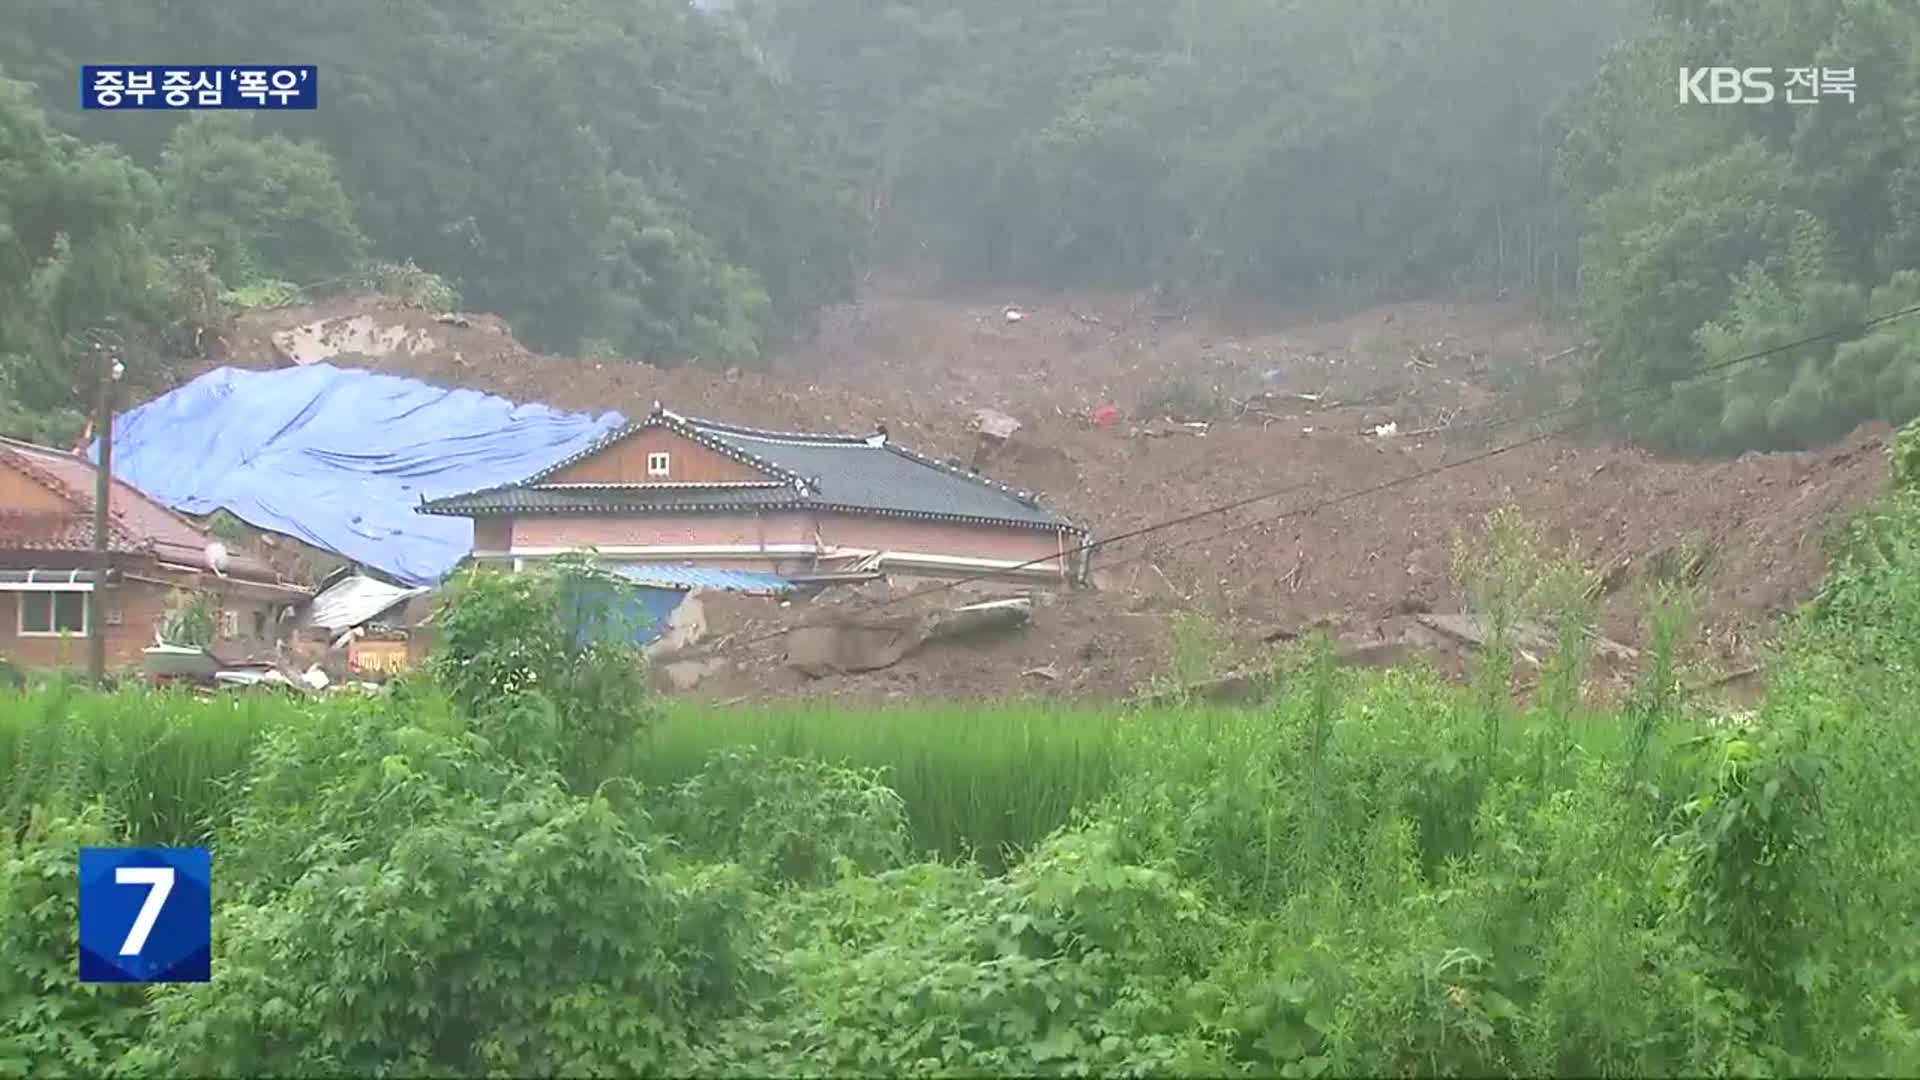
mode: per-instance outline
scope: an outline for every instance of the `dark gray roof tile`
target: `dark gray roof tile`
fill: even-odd
[[[422,508],[431,513],[472,514],[531,512],[655,512],[805,507],[917,517],[1004,523],[1043,528],[1079,527],[1041,505],[1037,498],[962,469],[951,467],[884,440],[840,435],[767,431],[657,411],[644,422],[633,424],[586,451],[514,485],[441,499]],[[779,488],[651,489],[643,487],[549,488],[540,481],[636,431],[657,426],[668,427],[761,469],[783,484]],[[805,484],[804,490],[791,484],[796,477]]]

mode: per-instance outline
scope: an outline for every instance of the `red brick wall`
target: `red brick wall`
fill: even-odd
[[[820,531],[827,544],[855,548],[1021,562],[1057,555],[1061,547],[1057,532],[1007,527],[919,521],[844,514],[825,514],[820,516]]]
[[[763,482],[771,478],[751,467],[710,449],[676,432],[663,429],[649,429],[635,434],[547,478],[547,483],[618,483]],[[646,467],[648,454],[666,452],[670,456],[669,474],[664,477],[649,476]]]
[[[504,552],[511,546],[513,533],[512,519],[503,517],[497,518],[489,517],[474,519],[474,536],[472,546],[473,550],[479,552]]]
[[[785,512],[757,518],[747,515],[654,515],[642,517],[612,517],[541,515],[514,519],[511,539],[516,549],[667,545],[672,546],[813,543],[811,516]]]
[[[205,587],[213,578],[202,575],[169,584],[130,577],[107,592],[107,662],[114,669],[136,669],[142,664],[142,650],[151,645],[175,604],[175,594]],[[31,594],[0,592],[0,654],[30,668],[84,667],[87,661],[87,640],[84,634],[66,638],[33,636],[23,637],[17,634],[20,596]],[[239,596],[220,596],[219,612],[234,611],[238,618],[238,635],[225,635],[223,619],[217,614],[215,645],[224,653],[262,653],[270,651],[279,632],[278,616],[286,601]],[[263,615],[264,635],[254,634],[255,614]],[[133,573],[151,574],[151,568]]]
[[[532,516],[515,519],[510,536],[518,549],[597,547],[774,545],[815,544],[815,523],[824,546],[1019,562],[1045,558],[1050,560],[1031,569],[1058,572],[1061,541],[1056,531],[894,519],[848,514],[808,514],[784,513],[757,518],[743,515],[691,515],[634,517]],[[795,572],[812,562],[803,559],[798,567],[788,555],[782,569]],[[719,566],[709,556],[700,561]],[[743,567],[766,564],[746,562]]]
[[[117,669],[137,668],[142,662],[141,650],[152,644],[154,631],[168,609],[168,590],[162,587],[129,581],[108,591],[107,660],[109,667]],[[85,668],[89,643],[84,635],[64,638],[18,636],[18,602],[23,593],[0,593],[0,654],[28,668]],[[118,612],[118,624],[111,617]]]

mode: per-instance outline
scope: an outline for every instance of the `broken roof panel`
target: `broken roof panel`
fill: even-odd
[[[304,620],[307,625],[330,631],[344,630],[361,625],[380,616],[406,601],[429,591],[426,587],[406,587],[393,585],[365,575],[355,574],[335,583],[313,598]]]
[[[613,572],[639,585],[688,591],[719,591],[752,594],[777,594],[791,591],[794,585],[784,577],[772,573],[665,564],[623,564],[607,567]]]

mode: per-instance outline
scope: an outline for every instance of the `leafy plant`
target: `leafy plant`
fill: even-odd
[[[298,293],[298,288],[293,283],[275,279],[249,281],[220,293],[221,302],[233,307],[249,309],[278,307],[291,301]]]
[[[399,263],[377,263],[362,272],[367,287],[381,295],[395,298],[404,303],[436,313],[452,312],[459,303],[458,293],[444,278],[422,269],[409,260]]]
[[[873,874],[905,862],[907,835],[906,811],[900,797],[875,775],[802,758],[778,758],[751,747],[717,753],[700,774],[675,787],[655,816],[661,825],[702,855],[738,863],[770,883],[810,884],[849,870]]]
[[[696,1075],[1904,1075],[1920,1067],[1920,935],[1910,916],[1920,850],[1920,738],[1906,706],[1920,690],[1920,509],[1899,494],[1852,522],[1823,595],[1790,625],[1759,716],[1731,725],[1679,693],[1678,651],[1692,624],[1686,589],[1654,583],[1641,687],[1618,708],[1577,699],[1587,575],[1521,519],[1498,512],[1463,568],[1477,607],[1541,615],[1561,633],[1538,700],[1488,718],[1487,686],[1457,687],[1424,671],[1346,672],[1320,635],[1258,707],[1043,711],[1032,707],[733,709],[679,701],[622,745],[597,723],[627,666],[593,689],[574,673],[594,632],[616,626],[619,606],[582,560],[543,574],[467,580],[450,616],[466,662],[359,697],[220,698],[49,685],[0,693],[0,1065],[11,1072],[137,1075],[608,1073]],[[71,968],[75,844],[211,842],[219,851],[214,984],[142,990],[79,987]]]
[[[218,630],[220,603],[216,595],[208,592],[196,591],[191,593],[177,592],[159,631],[160,640],[167,644],[191,648],[205,648],[213,644]]]
[[[0,1072],[9,1075],[100,1075],[113,1069],[139,1038],[144,1025],[142,988],[123,984],[83,984],[78,981],[73,949],[78,921],[77,882],[73,862],[77,848],[120,843],[111,813],[95,801],[68,815],[37,809],[21,835],[0,831],[0,956]]]
[[[158,230],[176,249],[209,251],[212,269],[247,306],[265,306],[292,295],[290,282],[313,283],[344,273],[356,265],[368,243],[354,219],[353,205],[336,175],[332,155],[317,146],[292,142],[278,134],[256,135],[243,115],[230,113],[201,113],[176,127],[161,155],[158,173],[164,200]]]
[[[1897,491],[1904,493],[1920,492],[1920,422],[1910,422],[1897,431],[1888,449],[1893,483]]]
[[[589,558],[567,557],[525,574],[470,570],[455,585],[437,620],[436,649],[431,659],[432,674],[476,720],[481,731],[517,760],[554,766],[579,785],[598,783],[653,714],[644,656],[635,639],[645,615],[624,579],[600,569]]]

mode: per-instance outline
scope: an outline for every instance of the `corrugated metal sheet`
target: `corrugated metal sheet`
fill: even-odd
[[[781,576],[769,573],[679,565],[629,564],[609,568],[627,579],[641,585],[686,591],[701,590],[747,593],[783,593],[793,590],[793,584]]]
[[[328,630],[344,630],[369,621],[410,599],[429,591],[423,587],[410,588],[392,585],[364,575],[353,575],[327,588],[313,599],[305,619],[308,625]]]

